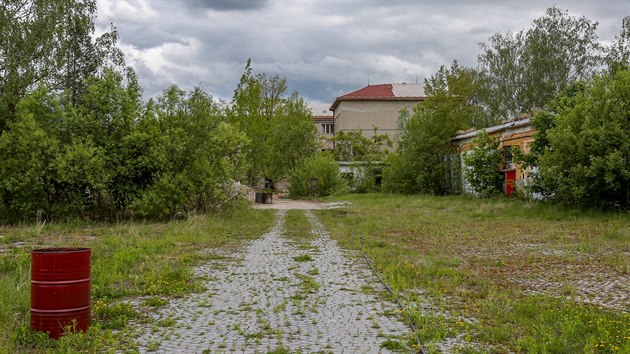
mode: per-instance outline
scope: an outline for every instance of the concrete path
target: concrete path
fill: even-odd
[[[315,201],[305,200],[296,200],[280,198],[275,198],[272,204],[263,204],[255,203],[251,206],[256,209],[266,209],[289,210],[311,210],[332,209],[342,207],[349,203],[345,202],[333,202],[323,203]]]
[[[238,253],[230,255],[231,260],[215,261],[195,269],[196,275],[206,277],[205,285],[208,290],[183,299],[174,299],[164,308],[152,314],[158,325],[148,328],[138,339],[141,352],[154,351],[161,353],[218,353],[225,352],[266,353],[271,351],[280,352],[386,353],[383,342],[404,342],[411,333],[396,315],[394,304],[382,302],[373,291],[383,289],[356,255],[343,252],[328,235],[323,226],[310,211],[306,211],[315,237],[310,243],[296,244],[283,236],[286,211],[279,209],[273,229]],[[168,325],[161,328],[160,323]]]

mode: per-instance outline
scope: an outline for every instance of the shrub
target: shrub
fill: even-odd
[[[605,76],[597,77],[580,91],[559,97],[553,124],[547,131],[548,145],[538,152],[538,169],[537,182],[546,198],[565,205],[578,205],[584,207],[613,208],[630,208],[630,128],[628,113],[630,109],[630,71],[618,71],[614,77]]]
[[[346,186],[339,172],[339,166],[330,155],[319,154],[304,160],[302,164],[297,168],[293,172],[289,179],[290,184],[289,191],[290,195],[294,197],[313,196],[327,196],[343,190]]]
[[[485,131],[483,131],[478,134],[473,143],[473,147],[464,158],[466,167],[464,170],[465,179],[476,194],[483,198],[491,197],[500,194],[501,176],[496,170],[498,165],[501,161],[501,155],[498,149],[499,143]]]

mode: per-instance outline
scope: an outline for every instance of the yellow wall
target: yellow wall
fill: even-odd
[[[538,132],[529,125],[521,127],[515,128],[508,128],[490,133],[488,134],[501,142],[499,148],[501,149],[505,146],[517,146],[523,152],[529,152],[530,148],[530,144],[534,141],[534,135]],[[521,164],[514,163],[517,181],[524,181],[528,179],[531,168],[522,168]],[[459,146],[460,152],[464,152],[470,150],[474,137],[460,141]]]

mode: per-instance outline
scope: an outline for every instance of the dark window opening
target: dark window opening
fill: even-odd
[[[322,129],[322,134],[332,134],[334,133],[334,129],[333,124],[323,124],[321,125]]]
[[[507,164],[512,163],[513,159],[512,148],[511,146],[505,146],[503,149],[503,159],[505,164]]]

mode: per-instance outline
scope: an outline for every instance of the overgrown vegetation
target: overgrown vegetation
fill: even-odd
[[[498,149],[500,143],[487,133],[487,132],[483,131],[477,135],[473,142],[471,150],[464,157],[465,166],[464,177],[474,193],[480,197],[485,198],[498,195],[500,192],[502,177],[497,171],[497,167],[501,161],[501,155]]]
[[[535,149],[524,160],[530,164],[538,167],[534,188],[549,200],[566,205],[578,205],[583,207],[614,208],[630,208],[630,125],[627,120],[630,110],[630,71],[620,70],[614,76],[604,75],[595,77],[589,84],[573,86],[551,104],[549,111],[539,113],[533,123],[541,130],[536,139]]]
[[[405,193],[456,194],[461,192],[461,160],[454,158],[459,152],[450,142],[458,130],[484,128],[520,114],[537,112],[531,123],[538,131],[531,152],[520,160],[532,170],[535,182],[532,190],[554,202],[591,208],[628,208],[630,204],[630,152],[628,146],[630,127],[626,122],[630,101],[630,87],[627,82],[630,65],[630,17],[623,20],[621,33],[610,46],[600,45],[596,34],[597,24],[583,17],[577,18],[554,6],[549,8],[544,16],[534,20],[530,29],[508,34],[496,34],[482,44],[477,68],[463,68],[454,61],[450,68],[442,66],[436,74],[425,80],[425,92],[429,97],[418,105],[411,116],[406,112],[401,112],[399,124],[403,130],[396,152],[388,158],[383,180],[384,190]],[[494,194],[497,174],[492,171],[498,164],[487,140],[485,149],[472,152],[467,161],[475,164],[463,171],[476,194],[484,197]]]
[[[286,80],[278,76],[253,75],[250,60],[234,95],[233,104],[229,109],[199,88],[187,92],[175,86],[166,89],[156,100],[142,101],[142,92],[133,69],[125,65],[121,51],[116,47],[117,35],[114,29],[93,40],[96,1],[24,1],[10,0],[0,7],[0,105],[0,223],[46,219],[83,218],[102,219],[182,217],[196,213],[214,212],[238,202],[237,181],[249,182],[254,185],[263,177],[274,182],[282,179],[316,150],[316,130],[309,111],[297,93],[286,96]]]
[[[11,220],[29,220],[39,215],[46,218],[63,216],[120,217],[135,215],[155,217],[172,217],[193,212],[209,212],[231,198],[231,181],[241,173],[243,163],[240,151],[248,142],[247,137],[224,120],[220,108],[209,96],[199,89],[187,93],[175,87],[168,88],[155,104],[152,100],[142,108],[139,89],[132,75],[125,79],[113,70],[105,70],[102,76],[89,78],[87,91],[78,105],[71,104],[64,93],[54,93],[42,88],[30,94],[17,105],[15,121],[11,122],[0,137],[0,154],[4,157],[0,162],[0,218]]]
[[[483,77],[483,93],[480,97],[480,103],[488,112],[494,123],[511,118],[520,113],[543,107],[566,87],[575,82],[589,80],[603,64],[614,65],[613,61],[605,62],[604,57],[613,50],[600,45],[596,32],[598,24],[586,18],[572,16],[565,10],[553,6],[548,8],[545,14],[533,21],[531,28],[512,33],[502,34],[498,33],[489,38],[488,42],[480,44],[479,66],[478,70]]]
[[[457,193],[460,187],[458,182],[451,177],[459,174],[459,159],[454,157],[458,151],[449,143],[457,131],[469,128],[473,122],[483,118],[483,111],[473,104],[473,98],[479,86],[474,70],[464,68],[453,62],[450,68],[442,66],[437,73],[425,81],[425,92],[428,97],[418,105],[406,124],[401,136],[396,153],[387,160],[389,166],[384,170],[383,183],[384,190],[407,193],[427,193],[439,195]]]
[[[333,152],[335,157],[339,161],[357,161],[368,162],[381,161],[389,154],[390,150],[393,146],[393,140],[386,134],[378,134],[375,127],[373,133],[370,137],[364,136],[362,131],[353,131],[347,132],[341,131],[336,133],[332,139],[335,143],[335,148]]]
[[[626,311],[628,307],[628,286],[630,231],[626,214],[588,212],[571,209],[560,210],[547,204],[509,199],[477,199],[459,196],[408,196],[381,194],[343,196],[343,200],[354,203],[349,210],[318,211],[322,221],[342,246],[356,249],[363,248],[392,288],[408,300],[405,312],[415,320],[422,343],[432,351],[450,343],[449,351],[461,350],[467,352],[591,352],[595,353],[626,352],[630,350],[627,330],[630,326],[630,317]]]
[[[301,164],[303,160],[313,155],[318,146],[318,140],[317,131],[310,111],[301,97],[295,91],[291,96],[286,97],[287,87],[285,79],[277,75],[271,76],[262,73],[256,75],[252,74],[251,60],[248,60],[244,73],[234,93],[232,108],[227,113],[229,119],[248,136],[251,144],[240,152],[247,163],[246,174],[248,183],[255,186],[261,177],[270,182],[270,188],[277,182],[289,176],[295,168]]]
[[[16,227],[0,226],[0,250],[0,298],[0,348],[7,352],[63,352],[123,350],[134,349],[133,337],[127,329],[128,321],[149,321],[142,314],[135,312],[131,306],[119,301],[127,297],[148,296],[147,301],[152,306],[161,306],[164,302],[158,297],[167,296],[181,296],[200,289],[200,281],[192,276],[192,267],[212,256],[198,251],[218,247],[236,247],[240,241],[260,236],[263,231],[271,226],[272,212],[243,208],[230,214],[192,217],[185,221],[174,221],[167,223],[123,223],[119,224],[65,223],[58,224],[50,223]],[[30,282],[29,266],[31,247],[71,246],[92,248],[92,283],[93,325],[86,334],[74,334],[65,337],[59,342],[46,339],[46,335],[29,332]]]
[[[293,172],[289,179],[290,186],[288,191],[292,197],[319,196],[327,196],[343,190],[346,186],[340,174],[338,165],[334,159],[329,154],[318,154],[304,160]]]

